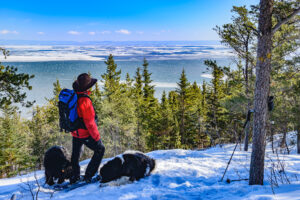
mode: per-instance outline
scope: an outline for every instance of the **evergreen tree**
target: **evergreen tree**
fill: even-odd
[[[117,65],[114,61],[113,55],[111,53],[105,63],[107,65],[106,74],[105,72],[102,76],[102,78],[104,82],[104,88],[103,86],[105,96],[108,97],[108,98],[110,102],[111,98],[110,96],[115,92],[119,90],[120,84],[120,78],[121,70],[117,71]]]
[[[134,96],[136,112],[137,121],[136,128],[136,132],[137,148],[138,150],[143,151],[145,146],[145,138],[143,132],[143,100],[144,102],[143,93],[143,87],[142,76],[140,73],[140,68],[138,67],[136,71],[134,87]]]
[[[224,94],[224,85],[222,79],[224,75],[222,68],[217,65],[216,61],[209,60],[205,60],[205,64],[212,73],[213,78],[212,78],[207,100],[208,110],[207,114],[208,132],[213,143],[221,143],[224,139],[224,133],[225,135],[224,129],[223,129],[225,125],[224,114],[224,109],[221,104],[221,102],[225,95]]]
[[[106,147],[106,156],[114,156],[121,153],[127,149],[135,149],[136,145],[135,139],[134,137],[136,120],[135,111],[135,105],[134,100],[128,92],[130,89],[126,83],[120,84],[120,78],[121,70],[117,71],[117,66],[114,62],[113,56],[111,54],[106,62],[107,68],[106,73],[102,75],[104,82],[104,92],[101,110],[101,114],[100,118],[101,124],[101,130],[103,138],[104,143]]]
[[[101,96],[102,98],[100,88],[98,83],[97,81],[94,87],[89,90],[91,90],[91,94],[89,95],[93,103],[93,106],[97,115],[99,115],[101,112],[102,101]]]
[[[134,85],[136,98],[142,97],[143,93],[143,88],[142,75],[140,73],[140,69],[138,66],[136,73],[135,79],[135,83]]]
[[[143,85],[144,83],[143,92],[145,101],[149,101],[149,102],[153,100],[154,98],[154,86],[150,84],[152,83],[151,77],[152,73],[149,73],[148,68],[149,63],[148,63],[146,59],[144,57],[143,68]]]
[[[3,66],[0,62],[0,111],[8,108],[12,108],[12,104],[20,103],[23,106],[29,107],[33,105],[34,102],[26,101],[25,102],[26,96],[26,92],[24,92],[24,88],[25,89],[31,90],[32,88],[29,83],[30,79],[34,78],[34,75],[31,75],[23,73],[18,73],[18,69],[16,67],[10,66]],[[5,57],[9,55],[8,51],[2,48],[0,48],[0,49]]]
[[[32,149],[31,155],[35,160],[36,165],[35,167],[39,169],[43,168],[42,167],[44,154],[48,148],[55,144],[56,138],[54,133],[50,130],[53,130],[51,125],[48,121],[47,116],[47,111],[46,107],[39,107],[37,106],[34,110],[33,116],[32,119],[29,124],[30,132],[31,132],[30,139],[31,137],[30,143],[31,151]]]
[[[249,110],[252,104],[250,100],[251,96],[251,89],[249,81],[249,77],[252,77],[255,60],[252,56],[253,52],[251,52],[251,46],[254,44],[255,36],[258,33],[255,31],[255,24],[252,20],[251,11],[248,11],[245,6],[238,7],[234,5],[231,11],[233,14],[232,23],[224,24],[222,27],[216,26],[215,30],[216,30],[221,39],[221,42],[226,45],[233,49],[237,56],[245,62],[244,70],[245,90],[248,100],[247,110]]]
[[[10,113],[5,111],[3,117],[0,117],[0,139],[1,137],[0,144],[0,178],[8,177],[12,176],[29,168],[32,167],[33,160],[31,158],[28,152],[29,152],[28,139],[29,141],[28,132],[28,128],[22,120],[21,120],[19,115]]]
[[[152,85],[151,74],[148,70],[148,65],[149,65],[146,59],[144,59],[143,66],[143,73],[142,77],[143,89],[143,98],[142,111],[143,109],[142,121],[144,133],[146,136],[146,142],[148,149],[152,150],[156,149],[158,142],[158,138],[156,134],[159,115],[157,111],[158,107],[158,102],[156,98],[154,96],[154,86]]]
[[[50,99],[46,99],[48,103],[48,106],[50,106],[49,113],[47,116],[48,116],[49,122],[57,121],[59,114],[58,108],[59,94],[61,91],[62,89],[59,81],[57,78],[56,82],[53,83],[53,97]]]
[[[281,15],[276,16],[278,20],[273,24],[272,16],[273,12],[274,0],[260,0],[260,6],[258,24],[258,35],[257,52],[256,73],[255,92],[254,105],[253,136],[253,149],[251,157],[250,171],[249,184],[252,185],[259,184],[263,185],[264,173],[264,167],[265,145],[265,138],[267,129],[268,111],[267,101],[269,94],[272,57],[272,36],[285,24],[292,20],[300,12],[299,1],[281,1],[284,2],[292,2],[294,5],[290,11]]]
[[[168,102],[168,103],[170,107],[172,119],[171,123],[172,129],[170,133],[170,148],[181,148],[181,139],[179,126],[178,115],[179,102],[178,101],[178,96],[177,92],[173,91],[171,91],[170,93],[169,91]]]
[[[172,114],[165,91],[163,91],[159,110],[160,114],[160,117],[159,122],[160,122],[159,126],[159,130],[157,134],[158,135],[159,143],[158,148],[161,149],[170,149],[171,147],[171,133],[173,128],[172,125]]]
[[[190,132],[191,138],[190,136],[190,141],[188,141],[189,145],[193,148],[197,147],[198,148],[206,148],[209,144],[209,139],[205,132],[205,120],[204,122],[205,115],[204,108],[203,110],[202,104],[205,100],[203,102],[202,92],[200,88],[195,81],[191,86],[190,92],[191,96],[191,120],[195,123],[192,123],[192,127],[190,128]]]
[[[190,101],[190,84],[187,79],[185,73],[184,69],[183,68],[181,75],[179,83],[177,83],[178,87],[179,88],[175,90],[178,94],[178,120],[182,147],[187,148],[188,142],[190,136],[188,132],[188,128],[190,120],[189,110],[191,102]]]

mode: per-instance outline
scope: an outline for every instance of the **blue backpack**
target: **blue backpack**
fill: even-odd
[[[77,101],[81,96],[85,96],[89,97],[86,95],[82,95],[78,96],[74,90],[64,89],[60,92],[59,96],[59,100],[58,104],[59,110],[59,121],[60,129],[61,131],[70,132],[74,131],[80,129],[78,128],[86,129],[86,128],[82,119],[83,118],[79,118],[77,111]]]

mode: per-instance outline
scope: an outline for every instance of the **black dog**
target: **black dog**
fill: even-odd
[[[45,175],[46,179],[46,183],[49,185],[53,185],[54,183],[54,179],[58,178],[58,184],[59,184],[63,183],[65,179],[67,179],[71,178],[72,174],[72,170],[69,153],[67,151],[64,147],[57,146],[53,146],[46,151],[44,158]]]
[[[150,175],[150,174],[153,170],[155,167],[155,160],[151,158],[140,152],[125,152],[124,154],[109,161],[102,166],[100,170],[101,179],[101,183],[104,183],[121,178],[122,176],[126,176],[129,177],[129,180],[132,181],[138,180],[146,176]]]

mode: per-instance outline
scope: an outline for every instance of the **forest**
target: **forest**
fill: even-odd
[[[299,1],[264,0],[266,7],[254,5],[249,8],[244,6],[232,8],[232,15],[231,22],[214,28],[220,38],[222,44],[230,48],[235,55],[234,66],[221,66],[214,60],[208,60],[204,62],[208,72],[212,74],[211,80],[200,85],[187,79],[183,66],[181,75],[178,79],[176,90],[166,93],[164,91],[160,99],[154,98],[155,88],[152,82],[151,73],[151,61],[143,60],[143,64],[136,69],[135,75],[131,77],[127,73],[125,81],[121,81],[121,66],[117,66],[113,56],[109,54],[105,63],[107,67],[106,72],[100,77],[94,77],[103,82],[103,88],[97,84],[92,90],[91,97],[94,107],[99,119],[98,126],[102,140],[106,148],[105,157],[111,157],[119,154],[128,149],[133,149],[145,152],[161,149],[194,149],[199,150],[229,143],[242,143],[245,151],[248,151],[248,143],[271,141],[274,134],[282,133],[284,136],[280,144],[282,148],[288,148],[286,141],[286,134],[291,131],[298,131],[298,140],[294,141],[300,155],[300,88],[299,41],[300,36],[299,25]],[[44,152],[53,145],[62,145],[71,150],[72,137],[69,133],[60,132],[59,126],[58,101],[58,93],[62,90],[59,78],[53,85],[53,97],[48,99],[46,105],[37,106],[32,102],[27,102],[24,88],[31,89],[30,80],[34,79],[34,75],[18,73],[17,66],[0,66],[0,178],[8,177],[33,170],[42,168]],[[23,119],[19,112],[19,106],[32,107],[32,119]],[[81,159],[90,158],[91,152],[86,148]],[[253,116],[247,122],[248,110],[254,110]],[[268,109],[268,101],[273,100],[274,109]],[[4,56],[9,56],[9,52],[1,48]],[[255,134],[261,135],[262,140],[257,138]],[[261,145],[262,151],[265,145]],[[262,130],[262,134],[257,133]]]

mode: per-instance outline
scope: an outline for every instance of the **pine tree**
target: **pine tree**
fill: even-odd
[[[20,103],[23,106],[29,107],[33,105],[34,102],[26,101],[26,92],[24,92],[24,89],[32,90],[32,86],[30,86],[29,81],[30,79],[34,78],[34,75],[31,75],[23,73],[18,73],[18,71],[17,67],[9,66],[3,66],[0,62],[0,110],[4,110],[8,108],[8,107],[12,108],[12,104],[16,104]],[[8,51],[2,48],[0,48],[0,50],[3,54],[5,58],[9,55]],[[15,110],[16,109],[18,108],[14,106]]]
[[[146,141],[148,149],[155,150],[158,143],[158,139],[155,133],[157,130],[158,118],[159,118],[157,110],[158,106],[158,102],[156,98],[154,96],[154,86],[152,85],[151,74],[148,70],[148,65],[149,65],[146,59],[144,59],[143,66],[143,73],[142,77],[143,89],[143,101],[142,108],[143,112],[142,119],[143,128],[145,132],[144,133],[146,136]]]
[[[251,11],[248,11],[245,6],[238,7],[234,5],[231,11],[233,14],[232,23],[225,24],[221,27],[216,26],[215,29],[222,40],[221,42],[226,45],[233,49],[236,54],[238,58],[243,60],[245,64],[243,71],[244,78],[245,82],[245,92],[248,99],[247,112],[252,104],[251,99],[251,89],[249,81],[249,76],[250,78],[253,76],[254,60],[255,60],[252,55],[251,48],[254,42],[256,33],[254,22],[252,22],[251,15]]]
[[[142,76],[140,73],[140,68],[138,67],[136,71],[134,87],[134,96],[136,112],[137,119],[136,130],[137,149],[138,150],[143,151],[145,146],[145,138],[143,132],[143,100],[144,102],[143,95],[143,87]]]
[[[140,68],[138,67],[136,72],[135,81],[134,85],[136,98],[142,97],[143,93],[143,88],[142,75],[140,73]]]
[[[143,70],[143,85],[144,83],[143,92],[145,101],[152,101],[154,98],[154,86],[150,84],[152,83],[151,77],[152,73],[149,73],[148,68],[149,63],[148,63],[146,59],[144,57]]]
[[[20,172],[32,167],[33,161],[29,153],[29,148],[28,144],[29,139],[28,128],[22,120],[21,120],[19,115],[15,113],[13,114],[5,111],[3,114],[3,117],[0,117],[0,138],[1,136],[0,145],[0,178],[9,177],[15,175]]]
[[[256,71],[255,92],[254,105],[253,136],[253,149],[251,157],[250,171],[249,184],[252,185],[258,184],[262,185],[264,177],[264,167],[265,145],[265,139],[267,127],[268,113],[268,109],[267,102],[269,94],[270,84],[271,67],[272,55],[272,36],[285,24],[286,24],[294,18],[295,18],[300,11],[299,2],[297,1],[285,1],[295,3],[296,6],[288,12],[283,15],[277,15],[277,21],[274,26],[272,18],[274,2],[273,0],[260,0],[260,6],[258,24],[258,33],[257,56]]]
[[[160,112],[160,117],[159,121],[160,123],[158,135],[159,139],[159,143],[158,148],[161,149],[169,149],[172,147],[171,140],[171,133],[173,128],[172,125],[172,114],[165,91],[164,90],[162,96],[161,100],[159,112]]]
[[[49,111],[49,115],[47,115],[50,123],[51,122],[57,121],[59,114],[58,108],[59,94],[62,89],[60,83],[58,79],[53,84],[53,97],[49,99],[46,99],[48,103],[48,107],[49,106],[52,108],[48,109]]]
[[[110,96],[115,92],[119,90],[120,84],[120,78],[121,70],[117,71],[117,65],[115,62],[112,54],[110,54],[106,62],[104,63],[107,65],[106,74],[105,72],[102,76],[104,83],[104,88],[103,86],[105,96],[108,97],[109,101],[111,101],[111,97]]]
[[[190,88],[191,108],[191,119],[194,123],[191,124],[190,130],[189,145],[193,148],[206,148],[209,144],[209,139],[204,130],[205,123],[204,119],[205,117],[205,113],[203,108],[202,107],[202,103],[204,103],[202,95],[202,92],[200,88],[195,81],[191,86]]]
[[[224,140],[224,129],[223,129],[225,125],[224,116],[224,109],[221,104],[221,102],[225,95],[224,94],[224,85],[222,79],[224,75],[222,68],[217,65],[216,61],[209,60],[205,60],[205,64],[212,73],[213,79],[212,77],[210,88],[208,95],[207,102],[208,110],[207,114],[208,130],[211,139],[213,143],[222,143],[222,140]]]
[[[101,112],[102,101],[101,97],[102,99],[100,88],[98,83],[97,81],[94,87],[89,90],[91,90],[91,94],[89,95],[93,103],[93,106],[97,115],[99,115]]]
[[[180,148],[182,147],[181,143],[181,139],[179,127],[178,114],[179,103],[178,100],[178,96],[177,92],[173,91],[170,91],[168,97],[168,103],[170,107],[172,119],[171,124],[172,129],[170,133],[170,148]]]
[[[110,156],[114,156],[121,153],[127,149],[136,149],[136,144],[134,136],[135,130],[136,119],[134,98],[132,98],[131,89],[127,83],[120,83],[121,70],[117,71],[117,66],[114,62],[113,56],[111,54],[106,62],[107,68],[106,73],[102,75],[104,82],[104,92],[103,99],[101,105],[101,114],[100,118],[101,126],[101,130],[104,143],[106,147],[106,155]]]
[[[181,139],[181,143],[184,148],[187,148],[188,142],[188,128],[187,128],[189,121],[189,117],[190,117],[188,113],[191,101],[190,103],[190,84],[187,79],[185,73],[184,69],[183,68],[181,75],[179,83],[177,83],[177,84],[179,88],[175,90],[178,94],[178,119],[180,134]]]

